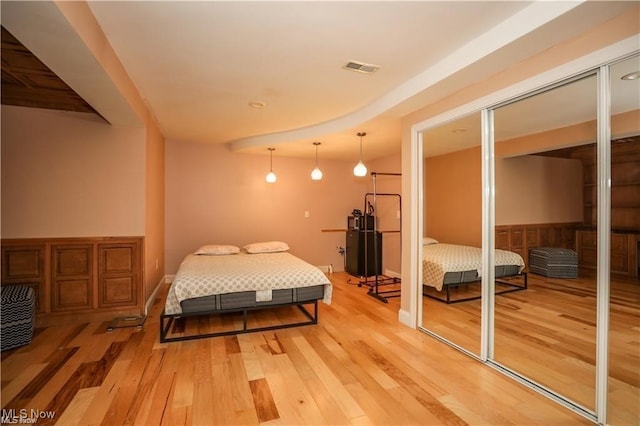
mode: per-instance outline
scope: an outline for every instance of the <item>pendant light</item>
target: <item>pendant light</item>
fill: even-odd
[[[314,145],[316,149],[315,158],[315,168],[312,170],[311,175],[311,179],[315,181],[318,181],[322,179],[323,175],[322,171],[319,169],[318,164],[318,146],[322,143],[320,142],[313,142],[313,146]]]
[[[367,169],[362,160],[362,137],[367,135],[366,134],[365,132],[360,132],[356,135],[360,137],[360,160],[356,166],[354,167],[353,172],[355,176],[362,177],[367,175]]]
[[[267,183],[274,183],[277,181],[277,177],[273,171],[272,165],[273,151],[276,149],[271,147],[267,149],[270,151],[270,170],[268,174],[266,175],[265,179]]]

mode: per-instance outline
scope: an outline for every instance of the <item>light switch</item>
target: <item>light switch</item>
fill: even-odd
[[[305,211],[304,213],[304,217],[307,218],[311,217],[310,216],[310,212],[309,211]]]

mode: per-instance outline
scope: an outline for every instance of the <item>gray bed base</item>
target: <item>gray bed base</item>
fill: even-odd
[[[477,270],[469,270],[471,271],[451,272],[446,272],[443,281],[443,288],[438,294],[445,293],[441,296],[427,293],[428,288],[436,289],[423,284],[423,295],[430,298],[450,304],[479,299],[482,296],[475,296],[456,299],[451,299],[451,289],[466,285],[482,282],[478,275]],[[527,272],[519,272],[520,267],[517,265],[497,265],[495,268],[495,274],[496,282],[509,287],[504,290],[498,291],[494,294],[503,294],[523,290],[528,288]],[[523,277],[523,284],[496,279],[499,278],[513,278],[516,277]]]
[[[178,314],[167,314],[163,311],[160,317],[160,343],[190,340],[280,329],[317,324],[318,320],[318,301],[324,297],[324,285],[316,285],[307,287],[273,290],[272,295],[272,301],[256,302],[256,291],[241,292],[207,296],[181,301],[182,313]],[[176,319],[224,313],[243,313],[243,329],[238,329],[208,333],[189,335],[170,336],[171,329]],[[297,306],[307,319],[295,322],[263,327],[248,327],[247,316],[249,311],[290,306]],[[309,311],[305,306],[313,304],[313,312]]]

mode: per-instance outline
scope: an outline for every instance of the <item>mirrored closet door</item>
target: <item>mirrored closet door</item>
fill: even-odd
[[[609,327],[609,354],[607,422],[611,425],[624,425],[637,424],[640,413],[640,358],[638,344],[640,336],[640,283],[639,279],[640,225],[640,128],[640,74],[640,58],[635,56],[610,66],[611,94],[611,236]],[[585,197],[594,212],[597,207],[596,187],[585,187]],[[594,248],[585,246],[587,252]]]
[[[495,248],[519,254],[526,265],[527,289],[496,295],[494,301],[494,334],[493,361],[552,392],[563,396],[587,412],[595,412],[597,303],[596,269],[578,270],[578,245],[596,241],[597,210],[593,208],[593,198],[587,196],[595,183],[592,168],[596,162],[597,120],[597,81],[594,73],[494,109],[495,199]]]
[[[482,235],[482,164],[481,151],[480,114],[476,113],[423,132],[423,163],[424,237],[422,241],[423,258],[421,272],[422,278],[419,292],[422,305],[422,327],[432,333],[476,356],[480,356],[481,334],[481,282],[477,272],[480,267],[480,251]],[[446,269],[440,261],[458,253],[462,246],[476,252],[478,265],[464,265],[449,264]]]

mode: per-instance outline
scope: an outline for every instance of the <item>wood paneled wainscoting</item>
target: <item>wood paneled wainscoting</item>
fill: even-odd
[[[621,230],[612,230],[610,237],[610,250],[611,254],[610,263],[610,268],[612,273],[634,277],[640,276],[640,268],[638,256],[640,241],[640,230],[633,231]],[[577,233],[577,249],[580,266],[587,268],[596,268],[597,262],[597,231],[591,228],[580,229]]]
[[[580,223],[554,223],[552,224],[499,225],[495,227],[495,245],[497,249],[508,250],[520,254],[524,260],[527,266],[529,262],[529,249],[537,247],[547,247],[566,248],[576,251],[576,230],[583,225]]]
[[[142,291],[143,268],[142,263],[143,237],[93,237],[87,238],[7,239],[2,239],[2,286],[19,284],[33,287],[36,297],[37,325],[41,326],[76,320],[82,316],[83,321],[104,319],[125,316],[141,315],[145,309]]]
[[[529,260],[529,249],[536,247],[554,247],[571,249],[577,252],[579,267],[584,268],[595,268],[597,260],[597,234],[595,230],[580,223],[557,223],[553,224],[501,225],[495,227],[495,244],[496,248],[515,252],[521,255],[528,266]],[[622,275],[634,277],[640,276],[640,263],[638,254],[640,250],[640,231],[620,230],[613,229],[611,233],[611,241],[610,245],[611,253],[610,265],[612,273]]]

